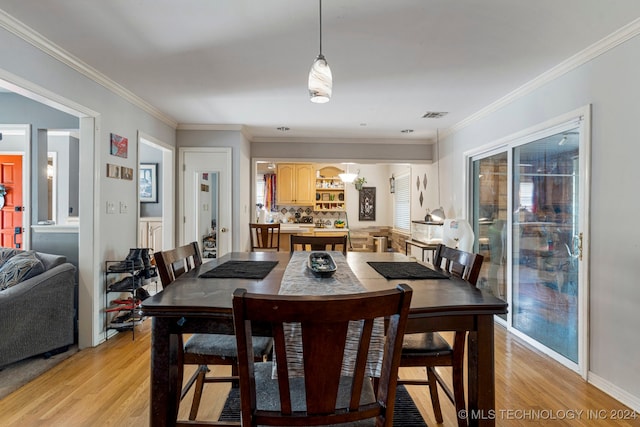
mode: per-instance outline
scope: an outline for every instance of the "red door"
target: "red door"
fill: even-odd
[[[22,248],[23,237],[22,232],[23,207],[22,202],[22,155],[0,155],[0,184],[4,185],[6,193],[4,196],[4,200],[0,200],[0,205],[4,204],[0,210],[0,246],[5,247]]]

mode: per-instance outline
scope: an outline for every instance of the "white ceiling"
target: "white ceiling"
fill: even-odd
[[[252,140],[322,138],[374,138],[423,141],[433,138],[437,129],[448,129],[640,16],[640,0],[324,0],[323,5],[323,50],[334,75],[333,98],[328,104],[311,104],[306,89],[309,69],[319,50],[318,0],[4,0],[0,0],[0,8],[181,124],[244,125]],[[422,119],[427,111],[444,111],[450,113],[442,119]],[[285,133],[275,130],[282,125],[292,130]],[[412,134],[400,134],[401,129],[414,129]]]

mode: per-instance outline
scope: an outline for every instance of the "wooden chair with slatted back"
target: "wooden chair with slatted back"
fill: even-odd
[[[399,380],[400,384],[429,385],[432,404],[436,421],[441,424],[443,420],[438,394],[438,383],[442,388],[444,392],[454,405],[458,415],[466,407],[464,393],[463,363],[465,348],[466,332],[458,332],[454,333],[453,347],[437,332],[429,333],[405,334],[401,360],[401,367],[426,367],[427,375],[427,380]],[[446,271],[453,276],[460,277],[475,287],[483,261],[483,256],[479,254],[469,253],[440,244],[435,251],[434,260],[434,266]],[[434,368],[441,366],[447,366],[452,368],[452,377],[453,391],[446,385],[444,380]],[[467,426],[467,420],[458,418],[458,427]]]
[[[178,359],[180,365],[179,384],[183,383],[184,365],[198,365],[197,369],[182,388],[180,400],[184,398],[191,388],[195,384],[193,400],[189,416],[190,421],[196,419],[205,383],[226,382],[233,382],[236,386],[238,381],[237,362],[237,349],[234,335],[214,334],[192,334],[185,343],[180,335],[178,348],[182,349],[182,353]],[[202,259],[197,241],[192,243],[170,250],[155,253],[154,257],[163,288],[169,286],[181,275],[202,264]],[[256,360],[262,360],[270,354],[272,346],[272,338],[264,337],[255,337],[253,345]],[[209,371],[208,365],[226,365],[231,366],[231,376],[223,377],[206,376]]]
[[[279,251],[280,243],[280,223],[258,224],[254,223],[250,223],[251,249],[252,252],[259,251],[273,251],[271,250]]]
[[[337,424],[344,425],[362,425],[363,420],[377,421],[378,426],[392,426],[402,339],[407,321],[412,291],[408,285],[399,285],[396,289],[344,295],[307,296],[251,294],[244,289],[237,289],[233,296],[233,312],[238,346],[242,424],[248,426],[268,425],[289,426],[300,426]],[[370,379],[366,374],[367,356],[371,345],[374,318],[388,318],[381,372],[376,396]],[[270,325],[273,332],[275,362],[255,363],[251,355],[252,326],[255,322],[262,325]],[[284,323],[300,323],[301,349],[304,361],[300,367],[303,371],[299,376],[289,370],[285,340]],[[350,322],[362,322],[362,332],[356,335],[357,356],[353,365],[353,376],[342,376],[344,345],[355,338],[347,332]],[[276,363],[277,380],[272,377],[272,363]]]
[[[337,251],[336,247],[341,245],[343,254],[346,255],[347,251],[347,235],[339,236],[316,236],[290,235],[290,252],[292,253],[297,250],[301,250],[306,251],[308,246],[313,251],[328,251],[326,250]],[[298,246],[302,249],[297,249]]]

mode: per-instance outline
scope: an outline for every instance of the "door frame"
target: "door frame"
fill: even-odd
[[[162,204],[162,248],[157,248],[156,251],[169,249],[175,247],[175,204],[173,203],[175,191],[175,148],[141,131],[138,131],[138,151],[137,155],[136,180],[139,176],[140,152],[141,143],[147,145],[162,152],[162,160],[161,175],[159,179],[162,183],[162,192],[161,196]],[[140,202],[138,193],[138,201],[136,210],[138,219],[137,226],[139,229],[140,219]],[[138,236],[140,231],[138,228]]]
[[[224,161],[227,166],[225,175],[213,165],[212,165],[208,172],[219,172],[218,179],[218,199],[219,219],[217,232],[218,236],[218,253],[220,257],[233,249],[233,235],[234,231],[233,224],[233,194],[232,190],[233,186],[232,148],[228,147],[179,147],[179,155],[178,192],[177,196],[178,204],[178,215],[177,219],[178,227],[178,245],[182,245],[187,244],[185,228],[186,220],[186,178],[185,180],[186,167],[185,158],[187,154],[199,153],[204,156],[216,154],[224,156]],[[225,227],[227,231],[228,241],[225,250],[220,234]],[[228,224],[224,224],[222,220],[223,216],[220,210],[225,205],[227,210],[226,215],[228,219]],[[223,200],[229,200],[225,204]]]
[[[589,104],[554,118],[507,136],[478,148],[464,152],[463,156],[465,176],[464,183],[465,196],[463,209],[471,220],[473,212],[473,194],[472,181],[473,161],[490,154],[494,154],[503,150],[507,152],[509,169],[507,183],[508,204],[506,209],[513,211],[513,166],[512,148],[558,132],[569,126],[580,128],[580,170],[581,176],[578,203],[580,207],[579,228],[582,234],[582,256],[579,262],[578,327],[578,364],[572,361],[534,340],[512,327],[512,310],[509,310],[506,322],[496,316],[496,321],[537,349],[560,363],[577,372],[586,380],[589,368],[589,314],[590,214],[591,150],[591,105]],[[507,219],[507,288],[507,300],[512,307],[512,269],[513,257],[511,249],[513,244],[512,238],[513,218],[510,214]]]

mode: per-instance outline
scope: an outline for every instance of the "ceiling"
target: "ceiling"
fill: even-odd
[[[271,140],[400,140],[422,142],[433,139],[437,129],[448,129],[640,16],[640,2],[636,0],[386,0],[325,0],[322,5],[323,52],[333,72],[333,96],[329,104],[311,104],[307,91],[308,72],[319,51],[318,0],[65,0],[0,0],[1,9],[154,107],[182,127],[189,125],[241,125],[252,141]],[[421,118],[426,112],[449,112],[442,119]],[[282,126],[290,128],[287,133],[276,129]],[[412,129],[413,133],[400,133],[404,129]]]

